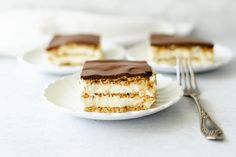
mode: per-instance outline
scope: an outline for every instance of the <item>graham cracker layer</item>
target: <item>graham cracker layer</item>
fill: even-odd
[[[81,97],[83,98],[94,97],[104,97],[104,96],[108,97],[112,97],[116,96],[122,98],[129,98],[140,97],[139,93],[135,92],[137,93],[94,93],[92,96],[87,93],[82,93]],[[145,97],[150,97],[151,96],[147,96]],[[142,96],[144,97],[146,96]]]
[[[148,109],[143,105],[138,105],[136,106],[132,106],[116,107],[102,107],[92,106],[86,107],[83,109],[87,112],[92,112],[107,113],[119,113],[131,111],[138,111]]]
[[[63,62],[61,63],[55,63],[56,65],[64,67],[62,66],[76,66],[84,64],[82,63],[75,63],[67,62]]]
[[[123,76],[121,77],[120,77],[116,79],[98,79],[84,80],[82,79],[87,85],[92,84],[115,84],[124,85],[128,85],[132,83],[132,84],[136,83],[134,84],[148,84],[148,86],[152,86],[150,84],[154,83],[150,81],[150,77],[142,77],[138,76],[134,77],[129,77]]]
[[[213,49],[213,47],[199,46],[180,46],[176,45],[160,46],[155,46],[151,45],[150,47],[154,49],[156,50],[154,51],[171,51],[177,49],[182,50],[186,50],[191,51],[197,48],[198,48],[202,49],[200,50],[204,52],[205,51],[209,51]]]

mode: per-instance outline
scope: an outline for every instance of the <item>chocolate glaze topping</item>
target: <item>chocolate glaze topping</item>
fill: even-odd
[[[214,45],[210,42],[194,39],[187,37],[182,37],[169,35],[161,34],[151,34],[150,37],[150,44],[153,46],[168,46],[172,45],[183,46],[198,46],[213,47]]]
[[[59,47],[60,46],[64,44],[71,43],[87,44],[90,45],[99,45],[99,37],[98,35],[86,34],[78,34],[74,35],[55,35],[50,42],[47,48],[47,50],[48,50]]]
[[[101,78],[108,79],[112,79],[117,78],[122,76],[133,77],[137,76],[146,77],[150,77],[152,74],[152,70],[150,66],[148,65],[146,61],[137,61],[117,60],[94,60],[92,61],[86,61],[84,65],[82,70],[81,77],[83,79],[103,79]]]

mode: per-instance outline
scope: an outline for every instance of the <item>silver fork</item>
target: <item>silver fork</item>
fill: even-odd
[[[194,74],[191,62],[189,58],[177,56],[177,80],[179,84],[183,87],[184,91],[184,96],[190,97],[195,103],[199,112],[200,120],[200,129],[202,133],[207,139],[212,140],[223,140],[224,138],[223,132],[216,123],[212,120],[208,114],[202,106],[199,100],[200,93],[198,88],[197,85],[195,74]]]

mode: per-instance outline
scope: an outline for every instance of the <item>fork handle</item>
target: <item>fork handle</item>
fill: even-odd
[[[191,95],[191,97],[194,101],[197,106],[199,112],[200,118],[200,128],[202,133],[207,139],[212,140],[223,140],[224,138],[223,132],[220,128],[211,118],[207,113],[203,107],[202,106],[200,102],[199,97]]]

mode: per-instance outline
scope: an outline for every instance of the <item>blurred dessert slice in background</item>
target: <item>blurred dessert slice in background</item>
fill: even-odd
[[[176,56],[178,55],[184,57],[190,57],[193,65],[198,66],[202,66],[212,64],[214,63],[214,50],[213,52],[214,45],[210,42],[199,40],[194,39],[187,37],[182,37],[169,35],[161,34],[151,34],[149,40],[149,59],[153,62],[157,64],[166,65],[175,65],[176,63]]]
[[[88,34],[77,34],[75,35],[55,35],[50,42],[46,50],[47,57],[49,61],[56,65],[63,66],[72,66],[81,65],[87,60],[91,60],[100,59],[104,58],[100,47],[100,38],[98,35]]]

